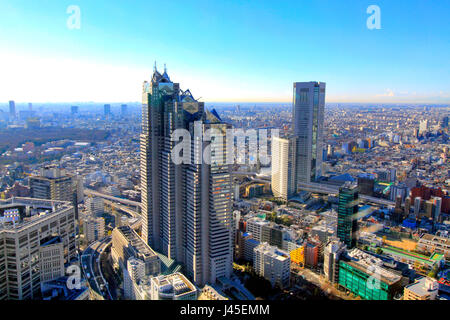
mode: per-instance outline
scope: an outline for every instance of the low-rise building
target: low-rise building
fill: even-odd
[[[404,295],[403,300],[435,300],[437,296],[439,287],[437,280],[427,277],[422,277],[413,283],[409,285],[404,288]]]

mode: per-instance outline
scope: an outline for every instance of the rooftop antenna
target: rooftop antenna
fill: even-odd
[[[154,72],[156,72],[156,61],[155,59],[154,66]]]
[[[164,62],[164,71],[166,74],[167,71],[166,64]]]

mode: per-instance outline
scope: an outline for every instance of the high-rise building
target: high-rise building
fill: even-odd
[[[104,202],[103,198],[99,197],[93,197],[91,196],[86,199],[85,204],[87,210],[90,215],[97,216],[101,216],[104,212]]]
[[[67,201],[73,201],[78,189],[76,187],[77,181],[74,176],[66,174],[65,170],[55,167],[45,167],[42,168],[39,176],[30,176],[29,181],[31,194],[33,198]]]
[[[42,282],[52,280],[64,274],[64,264],[69,264],[77,256],[76,249],[74,208],[71,202],[14,197],[6,200],[0,200],[0,300],[18,300],[31,299],[40,297]]]
[[[359,193],[364,195],[373,196],[374,192],[375,180],[374,175],[365,173],[363,174],[358,175],[357,180],[358,187],[359,189]]]
[[[322,82],[294,82],[293,110],[293,123],[294,135],[297,139],[296,158],[297,183],[307,183],[315,180],[322,174],[322,170],[323,128],[326,84]]]
[[[330,283],[338,283],[339,279],[339,264],[340,256],[345,252],[346,248],[344,244],[336,238],[332,238],[325,247],[324,252],[324,263],[323,265],[325,277]]]
[[[11,100],[10,102],[9,100],[9,116],[10,120],[14,120],[16,117],[16,113],[15,102]]]
[[[398,195],[399,197],[400,195],[402,203],[405,200],[407,195],[408,195],[409,191],[407,187],[404,183],[399,183],[392,185],[390,189],[390,199],[391,201],[395,201],[397,198]]]
[[[295,169],[296,138],[286,138],[274,137],[272,140],[272,145],[271,176],[271,185],[274,196],[286,200],[296,192],[297,186],[297,173]]]
[[[267,243],[263,243],[254,248],[254,254],[253,265],[256,273],[271,282],[272,286],[278,285],[279,287],[284,288],[289,285],[290,275],[290,257],[288,253],[280,250],[276,246],[271,246]]]
[[[121,107],[121,115],[122,117],[127,115],[127,104],[122,104]]]
[[[233,246],[231,166],[224,163],[227,153],[225,133],[231,126],[223,122],[215,111],[204,110],[204,103],[195,100],[189,90],[181,91],[178,83],[172,83],[166,71],[161,75],[155,68],[151,81],[143,84],[142,131],[140,138],[141,146],[141,184],[143,223],[142,231],[143,237],[151,247],[172,259],[184,264],[187,275],[199,286],[208,282],[214,283],[218,277],[230,277],[232,270]],[[186,143],[181,156],[189,158],[184,162],[175,164],[172,153],[176,143],[170,138],[175,129],[185,129],[190,133],[191,143]],[[203,139],[211,129],[223,134],[222,139],[212,136],[208,139]],[[209,163],[203,159],[210,159]]]
[[[115,264],[119,265],[123,269],[127,269],[127,263],[130,258],[134,258],[139,259],[145,263],[145,275],[157,275],[161,273],[161,261],[156,252],[145,243],[131,227],[127,226],[115,227],[112,233],[112,241],[111,256]]]
[[[345,185],[339,189],[338,215],[337,232],[337,237],[350,249],[356,246],[356,242],[357,223],[358,203],[358,191],[356,187],[347,185]]]
[[[135,284],[145,277],[145,263],[141,259],[137,259],[133,257],[128,258],[126,270],[124,267],[123,274],[123,282],[124,294],[125,298],[132,300],[136,300],[136,296],[134,288]]]
[[[79,110],[79,107],[77,106],[71,106],[71,114],[73,115],[78,114]]]
[[[104,116],[107,116],[111,115],[111,105],[109,104],[105,104],[104,107]]]
[[[421,197],[416,197],[414,200],[414,214],[416,218],[418,218],[421,210],[421,199],[422,201]]]
[[[84,220],[84,226],[83,231],[85,236],[86,242],[91,243],[95,241],[103,239],[105,236],[105,220],[103,217],[99,217],[87,216]]]
[[[440,124],[440,128],[444,129],[447,128],[448,128],[449,118],[448,116],[445,116],[441,119]]]
[[[422,134],[427,132],[428,130],[428,120],[426,119],[422,121],[420,121],[419,126],[419,134]]]

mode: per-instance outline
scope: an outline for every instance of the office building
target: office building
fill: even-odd
[[[77,106],[71,106],[71,114],[74,115],[78,114],[79,110],[79,107]]]
[[[296,142],[296,138],[286,138],[274,137],[272,140],[272,145],[271,176],[271,185],[274,196],[281,199],[286,200],[296,192],[297,184],[297,179],[295,166]]]
[[[34,198],[43,199],[47,199],[65,201],[74,201],[75,194],[77,193],[77,181],[74,176],[66,174],[65,170],[60,168],[47,166],[47,167],[42,168],[39,176],[30,176],[29,179],[31,196]]]
[[[428,120],[426,119],[422,121],[420,121],[419,126],[419,134],[422,134],[427,132],[428,130]]]
[[[325,279],[331,283],[338,283],[339,279],[339,262],[341,255],[345,253],[346,249],[345,245],[337,238],[332,238],[325,247],[324,252],[324,264],[323,264]]]
[[[104,200],[100,197],[90,196],[86,199],[85,203],[86,209],[89,214],[93,216],[101,216],[104,212]]]
[[[358,203],[358,189],[347,184],[339,189],[338,215],[337,232],[337,237],[350,249],[356,246],[356,242],[357,223]]]
[[[305,263],[307,267],[313,268],[317,267],[318,262],[319,250],[319,245],[315,243],[309,242],[308,241],[305,245]]]
[[[449,118],[448,116],[444,116],[441,120],[439,124],[440,128],[443,129],[448,128]]]
[[[15,103],[14,101],[9,101],[9,117],[10,121],[13,120],[15,120],[16,116],[16,112]]]
[[[87,215],[84,220],[83,230],[87,243],[91,243],[95,241],[103,239],[105,236],[105,219],[102,217],[98,217]]]
[[[50,236],[45,238],[40,241],[39,253],[40,265],[40,276],[41,284],[49,281],[54,280],[65,275],[64,260],[64,246],[62,240],[60,236]]]
[[[344,257],[339,261],[339,285],[366,300],[392,300],[400,295],[402,291],[402,287],[401,282],[402,276],[383,267],[383,261],[376,257],[361,250],[354,248]]]
[[[408,188],[407,187],[404,183],[397,183],[399,184],[392,185],[390,189],[390,200],[392,201],[396,201],[398,195],[399,196],[401,197],[401,201],[403,204],[403,202],[406,198],[409,192]]]
[[[121,107],[121,116],[123,117],[127,115],[127,106],[126,104],[122,104]]]
[[[258,241],[252,238],[252,234],[250,233],[244,233],[243,246],[244,247],[243,254],[243,259],[250,262],[253,262],[254,256],[254,249],[258,246],[260,245],[260,241]]]
[[[106,117],[111,115],[111,105],[109,104],[105,104],[104,107],[104,116]]]
[[[113,261],[123,269],[127,269],[127,261],[131,258],[139,259],[145,263],[145,275],[158,275],[161,271],[161,263],[157,254],[139,237],[135,231],[128,226],[115,227],[112,233],[112,243],[111,254]]]
[[[165,71],[161,75],[155,68],[151,81],[143,84],[142,131],[140,138],[141,146],[141,189],[143,222],[142,231],[143,237],[148,244],[168,257],[184,264],[187,275],[199,286],[208,282],[213,283],[220,277],[230,277],[232,270],[233,246],[231,166],[225,163],[227,151],[225,138],[201,139],[212,129],[224,134],[231,126],[222,122],[219,115],[214,111],[204,110],[204,103],[195,100],[189,90],[181,91],[178,83],[173,83]],[[172,152],[176,144],[170,138],[175,129],[184,129],[189,131],[192,142],[184,144],[183,155],[190,155],[186,162],[176,164],[172,158]],[[209,159],[210,163],[201,159]]]
[[[181,273],[178,272],[173,274],[167,275],[163,275],[151,278],[151,294],[150,296],[151,300],[197,300],[197,290],[195,286]]]
[[[293,111],[293,127],[294,135],[297,139],[296,158],[297,183],[307,183],[315,180],[322,175],[323,128],[325,99],[326,84],[322,82],[294,82]]]
[[[373,196],[374,192],[375,180],[374,176],[371,174],[360,174],[357,178],[357,182],[359,190],[359,193],[364,195]]]
[[[418,218],[421,210],[421,203],[422,201],[421,197],[417,197],[415,198],[414,199],[414,214],[416,218]]]
[[[0,300],[19,300],[39,298],[41,293],[41,276],[43,281],[51,280],[62,273],[61,264],[67,264],[77,257],[75,233],[75,217],[73,205],[68,202],[15,197],[5,200],[0,200],[0,250],[1,254],[0,259]]]
[[[270,281],[273,286],[277,285],[281,288],[285,288],[289,285],[290,275],[290,257],[288,253],[280,250],[276,246],[271,246],[267,243],[262,243],[254,249],[254,255],[253,266],[256,273],[261,276]]]
[[[127,260],[127,267],[123,271],[123,280],[124,298],[131,300],[136,300],[136,296],[134,286],[145,277],[146,273],[145,272],[145,263],[140,259],[132,257]]]

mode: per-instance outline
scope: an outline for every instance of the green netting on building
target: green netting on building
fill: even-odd
[[[390,285],[382,281],[378,281],[375,283],[370,279],[371,275],[364,272],[359,269],[352,266],[344,261],[340,261],[339,278],[339,284],[360,297],[367,300],[388,300],[392,299],[392,297]]]

